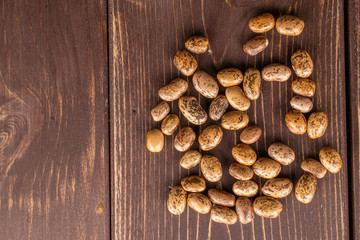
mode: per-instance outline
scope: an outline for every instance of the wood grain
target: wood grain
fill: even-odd
[[[324,1],[299,0],[295,1],[242,1],[231,0],[221,1],[187,0],[171,1],[109,0],[110,96],[111,141],[112,235],[113,239],[349,239],[349,222],[345,93],[344,2],[340,0]],[[301,160],[307,157],[317,158],[319,150],[325,145],[330,145],[339,150],[344,162],[343,168],[339,174],[328,173],[319,183],[314,200],[308,206],[298,202],[292,194],[281,201],[285,208],[279,218],[271,220],[257,217],[254,222],[247,225],[236,224],[229,226],[211,222],[208,215],[200,215],[188,208],[181,216],[173,216],[166,210],[166,199],[170,188],[179,184],[182,177],[192,174],[200,174],[198,167],[190,170],[181,169],[178,162],[182,154],[173,149],[174,136],[166,137],[165,149],[160,153],[149,153],[145,146],[145,133],[152,128],[159,128],[160,124],[152,121],[150,111],[160,100],[157,94],[158,89],[180,75],[171,62],[177,50],[183,48],[185,39],[195,34],[205,35],[210,41],[210,52],[202,55],[196,55],[200,68],[215,76],[220,69],[232,66],[240,68],[243,72],[250,67],[261,68],[272,62],[281,62],[290,66],[290,54],[300,48],[306,49],[314,59],[315,70],[311,77],[317,83],[317,90],[313,99],[315,111],[325,111],[329,117],[329,128],[321,139],[311,140],[306,135],[298,136],[290,134],[284,123],[285,113],[291,109],[289,103],[293,95],[290,86],[295,77],[284,83],[263,82],[261,98],[253,102],[249,111],[250,121],[261,127],[264,134],[254,146],[260,156],[265,156],[267,147],[275,141],[282,141],[296,151],[296,161],[290,166],[284,167],[280,176],[288,177],[296,182],[302,174],[300,166]],[[242,50],[242,44],[255,35],[248,28],[246,23],[252,17],[267,10],[277,16],[288,13],[296,14],[307,23],[304,32],[298,37],[281,36],[274,30],[264,34],[270,39],[270,45],[263,53],[255,57],[249,57]],[[231,149],[239,140],[239,131],[225,131],[222,143],[209,153],[221,158],[225,176],[217,185],[208,183],[208,187],[219,187],[229,191],[234,181],[228,173],[228,167],[234,161],[231,156]],[[201,127],[190,124],[181,116],[181,126],[192,126],[198,135],[207,125],[215,122],[209,121]],[[197,97],[205,108],[209,108],[210,100],[202,98],[191,86],[187,93]],[[176,102],[171,102],[171,112],[181,115]],[[256,182],[262,185],[265,181],[255,177]],[[192,149],[199,149],[198,143]],[[191,83],[191,77],[186,79]]]
[[[345,16],[347,16],[347,63],[348,69],[347,82],[348,86],[347,91],[348,109],[348,122],[350,126],[348,129],[349,151],[349,158],[352,165],[349,165],[350,187],[350,201],[351,205],[350,209],[351,215],[352,239],[360,239],[360,232],[359,228],[360,224],[360,195],[359,191],[360,187],[360,175],[359,171],[360,167],[360,157],[359,159],[360,151],[360,106],[360,65],[360,1],[348,1],[347,3],[347,11]]]
[[[106,1],[34,1],[16,0],[12,1],[0,0],[0,7],[0,227],[1,239],[105,239],[110,237],[109,190],[108,108],[107,104],[108,90]]]

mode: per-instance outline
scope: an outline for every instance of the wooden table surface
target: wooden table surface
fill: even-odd
[[[155,1],[130,0],[0,1],[0,239],[261,239],[360,239],[360,163],[359,159],[360,35],[360,2],[356,0],[300,0],[296,1],[192,0]],[[250,122],[262,128],[263,136],[253,146],[259,156],[266,156],[266,148],[275,141],[282,141],[296,151],[296,161],[289,166],[284,166],[280,175],[296,182],[302,174],[300,163],[306,157],[317,157],[322,146],[331,145],[338,150],[343,160],[343,167],[339,174],[327,173],[324,179],[319,180],[315,197],[311,203],[306,205],[297,201],[293,193],[280,201],[285,207],[279,218],[271,220],[256,216],[255,221],[246,225],[237,224],[228,226],[210,221],[210,215],[199,215],[188,207],[182,215],[174,216],[167,211],[166,200],[169,190],[185,176],[200,173],[199,168],[184,170],[178,165],[181,154],[173,148],[174,136],[166,137],[164,151],[152,154],[145,148],[145,135],[148,130],[160,127],[160,123],[152,120],[150,111],[160,100],[157,94],[158,89],[176,77],[187,79],[190,87],[187,93],[198,98],[206,110],[211,103],[194,90],[190,78],[183,77],[171,62],[178,49],[184,48],[184,40],[195,34],[205,35],[210,41],[210,52],[196,56],[200,68],[215,76],[220,69],[233,66],[244,71],[251,66],[260,69],[270,63],[280,62],[290,66],[290,56],[296,49],[305,48],[312,56],[315,68],[311,78],[316,82],[317,88],[313,101],[315,111],[325,111],[329,117],[329,124],[326,134],[319,139],[311,140],[305,135],[292,135],[285,125],[284,116],[291,109],[289,102],[293,95],[290,87],[295,75],[285,83],[263,82],[261,98],[252,102],[249,111]],[[247,56],[242,50],[242,44],[255,35],[247,26],[247,20],[261,12],[269,12],[277,16],[292,13],[305,20],[306,26],[301,36],[287,37],[272,30],[264,34],[271,42],[264,52],[255,57]],[[207,187],[215,187],[230,191],[235,180],[228,174],[229,165],[234,162],[230,149],[239,142],[239,131],[225,131],[222,143],[209,153],[219,157],[224,171],[223,177],[219,183],[207,183]],[[181,116],[181,126],[191,126],[198,135],[207,125],[220,123],[208,120],[203,126],[193,126],[181,115],[176,102],[171,102],[171,112]],[[265,180],[255,177],[255,181],[262,187]],[[199,149],[197,142],[191,149]]]

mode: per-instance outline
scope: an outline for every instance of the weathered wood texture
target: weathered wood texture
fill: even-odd
[[[190,0],[165,1],[111,0],[109,5],[110,49],[111,152],[112,164],[112,236],[116,239],[349,239],[348,189],[345,92],[344,2],[340,0],[326,1],[301,0],[297,1],[219,1]],[[196,57],[200,67],[215,76],[217,70],[233,65],[244,71],[250,67],[261,68],[272,62],[281,62],[290,66],[290,54],[299,48],[305,48],[314,59],[315,70],[311,77],[316,82],[317,88],[313,101],[315,111],[325,111],[329,117],[329,126],[325,136],[313,141],[305,135],[299,136],[290,134],[284,123],[284,115],[291,109],[289,102],[293,94],[289,88],[295,76],[285,83],[263,82],[261,98],[253,102],[249,112],[250,122],[259,125],[265,134],[254,146],[260,156],[265,156],[267,147],[274,141],[281,141],[296,150],[296,160],[291,166],[283,167],[281,176],[288,177],[296,182],[301,175],[300,163],[306,157],[318,157],[319,150],[325,145],[330,145],[339,150],[344,162],[343,168],[339,174],[328,173],[324,179],[319,180],[315,198],[310,204],[304,205],[295,199],[294,194],[282,200],[284,210],[279,218],[271,220],[257,217],[254,222],[246,225],[237,224],[229,226],[211,222],[208,215],[199,215],[189,208],[180,216],[173,216],[166,210],[166,199],[170,188],[180,183],[181,178],[190,174],[199,174],[199,169],[183,170],[179,165],[179,160],[182,155],[173,148],[174,136],[166,137],[165,149],[160,153],[149,153],[145,146],[145,135],[148,130],[160,127],[160,123],[153,122],[149,111],[160,101],[156,90],[181,74],[172,65],[172,59],[177,50],[183,48],[185,39],[195,34],[202,34],[210,39],[210,52]],[[291,12],[303,18],[307,26],[299,37],[280,36],[275,29],[265,34],[271,40],[268,48],[257,57],[248,57],[242,50],[242,44],[255,35],[248,28],[246,24],[251,17],[267,10],[277,16]],[[233,161],[230,150],[239,140],[239,131],[225,131],[223,142],[209,153],[221,158],[224,174],[219,186],[230,192],[234,181],[228,173],[228,167]],[[191,85],[188,93],[199,98],[203,106],[207,109],[211,100],[202,98]],[[211,122],[199,127],[191,125],[181,116],[181,126],[190,125],[198,133]],[[180,115],[176,100],[171,105],[171,112]],[[254,177],[261,186],[265,181]],[[208,188],[217,186],[208,182]],[[198,143],[192,147],[198,150]]]
[[[0,0],[0,169],[0,239],[106,239],[110,237],[109,190],[108,122],[107,103],[108,92],[107,49],[107,1],[46,1]]]
[[[348,109],[349,119],[348,135],[349,145],[349,162],[352,162],[349,166],[349,173],[351,182],[350,185],[351,204],[350,208],[353,239],[360,239],[360,232],[359,228],[360,224],[360,191],[359,193],[360,185],[360,157],[359,159],[360,151],[360,111],[359,107],[360,99],[360,1],[356,0],[355,1],[349,0],[347,2],[347,10],[346,14],[347,18],[347,68],[348,72],[347,79],[348,86],[347,97],[348,102],[347,105],[350,109]]]

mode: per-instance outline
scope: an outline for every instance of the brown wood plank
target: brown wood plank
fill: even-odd
[[[107,103],[108,92],[107,45],[107,1],[88,1],[84,0],[60,1],[46,1],[0,0],[0,169],[0,239],[106,239],[110,237],[109,190],[108,122]]]
[[[349,239],[348,186],[346,128],[344,38],[344,2],[340,0],[324,1],[301,0],[297,1],[198,1],[191,0],[164,1],[112,0],[109,5],[110,49],[111,154],[112,164],[112,235],[114,239]],[[325,111],[329,117],[329,126],[326,134],[318,140],[310,140],[306,135],[298,136],[290,134],[284,123],[284,116],[290,109],[289,101],[293,95],[290,86],[294,76],[286,84],[263,82],[261,97],[252,103],[249,113],[251,123],[255,123],[263,129],[264,135],[254,146],[263,157],[267,147],[278,139],[296,150],[296,160],[291,166],[283,167],[281,175],[296,181],[301,175],[300,162],[306,157],[316,157],[319,151],[326,143],[339,150],[344,162],[343,168],[339,174],[328,173],[325,178],[319,181],[315,198],[310,204],[304,205],[296,200],[294,194],[281,200],[285,208],[279,218],[271,220],[257,217],[254,222],[247,225],[236,224],[229,226],[211,222],[208,215],[199,215],[189,208],[180,216],[173,216],[166,210],[166,199],[170,188],[178,184],[183,176],[200,173],[198,167],[188,171],[179,167],[179,160],[182,155],[172,147],[174,136],[166,138],[166,145],[161,153],[150,153],[145,148],[145,133],[152,128],[159,128],[161,124],[151,121],[150,110],[160,101],[157,93],[158,89],[180,74],[172,64],[172,58],[178,49],[183,48],[185,39],[195,34],[201,34],[209,38],[212,52],[196,56],[200,67],[215,76],[217,71],[228,66],[238,67],[243,71],[250,67],[261,68],[270,63],[280,61],[290,66],[290,54],[299,48],[306,48],[314,60],[315,70],[311,77],[318,84],[314,99],[314,110]],[[294,13],[306,21],[305,31],[298,37],[281,36],[274,30],[265,34],[270,40],[270,46],[258,57],[248,57],[242,50],[242,44],[253,36],[246,24],[249,19],[259,13],[268,11],[277,16],[287,13]],[[228,167],[233,161],[230,150],[239,140],[239,132],[225,131],[223,142],[209,153],[220,157],[225,173],[220,185],[229,192],[234,181],[228,174]],[[191,86],[187,94],[197,96],[207,109],[211,100],[202,98]],[[181,116],[181,126],[191,125],[197,133],[213,122],[209,121],[203,126],[197,127],[190,124]],[[176,101],[171,104],[171,112],[180,115]],[[260,185],[265,180],[255,179]],[[209,188],[217,185],[208,183]],[[198,149],[198,143],[191,148]]]
[[[349,157],[351,164],[349,167],[349,174],[351,178],[350,188],[351,202],[350,210],[351,214],[352,238],[355,239],[360,239],[360,232],[359,228],[360,224],[360,195],[359,191],[360,187],[360,175],[359,171],[360,167],[360,162],[359,158],[360,152],[360,128],[359,130],[360,113],[359,109],[360,103],[360,46],[360,1],[349,1],[347,3],[347,40],[347,60],[348,73],[347,77],[348,87],[348,106],[350,107],[349,114],[349,123],[351,127],[348,128],[349,137],[350,141],[349,146],[350,151],[349,153]]]

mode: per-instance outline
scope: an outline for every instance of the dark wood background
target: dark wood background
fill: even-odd
[[[308,0],[290,1],[198,0],[156,1],[128,0],[10,1],[0,0],[0,239],[130,239],[350,239],[360,239],[360,226],[359,122],[360,2],[350,0],[312,1]],[[296,150],[296,161],[290,166],[283,167],[281,175],[296,181],[301,175],[300,162],[306,157],[317,157],[319,150],[326,144],[334,146],[341,154],[344,164],[340,174],[328,173],[324,179],[318,181],[318,188],[314,199],[308,206],[298,202],[293,194],[281,201],[285,207],[279,218],[271,220],[258,217],[248,225],[237,224],[229,226],[211,222],[209,215],[200,215],[188,208],[181,216],[173,216],[166,210],[166,199],[170,188],[178,184],[183,176],[201,173],[197,167],[188,171],[178,166],[181,154],[172,147],[174,136],[166,137],[165,149],[160,153],[149,153],[145,146],[145,133],[152,128],[159,128],[161,124],[151,121],[150,110],[160,101],[156,90],[180,75],[171,62],[178,49],[183,48],[185,39],[195,34],[205,35],[210,41],[210,52],[196,57],[200,67],[214,76],[222,68],[233,66],[245,71],[249,67],[261,68],[272,62],[280,62],[290,66],[290,54],[299,48],[305,48],[314,59],[315,70],[311,77],[318,85],[314,98],[314,110],[327,112],[329,119],[329,126],[325,136],[316,140],[290,134],[284,123],[284,115],[291,109],[289,102],[293,94],[290,88],[294,76],[286,83],[263,82],[261,98],[253,102],[249,112],[250,122],[260,126],[265,134],[254,146],[259,156],[265,156],[267,147],[274,141],[282,141]],[[281,36],[274,30],[264,34],[271,40],[268,48],[259,56],[249,57],[242,50],[242,44],[255,35],[246,25],[250,18],[262,12],[270,12],[276,16],[289,13],[298,15],[307,23],[304,32],[298,37]],[[240,131],[226,131],[220,146],[209,152],[220,158],[225,172],[220,183],[207,185],[230,191],[234,181],[227,172],[232,161],[231,149],[239,140]],[[197,96],[205,108],[209,108],[210,100],[200,96],[192,87],[191,78],[187,78],[191,86],[187,94]],[[208,124],[220,124],[209,120],[202,126],[194,126],[181,117],[181,126],[192,126],[198,135]],[[181,116],[176,102],[172,102],[170,111]],[[254,178],[259,185],[264,184],[264,180]],[[197,143],[192,149],[200,149]]]

